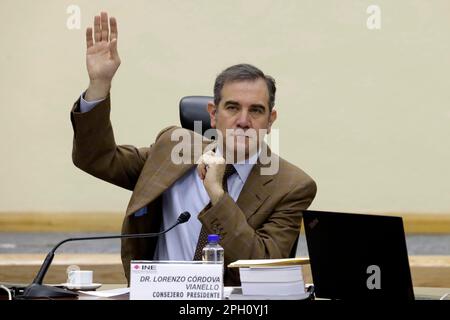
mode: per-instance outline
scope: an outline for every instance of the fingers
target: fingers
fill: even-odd
[[[108,16],[107,12],[101,12],[100,16],[94,16],[94,38],[95,42],[108,41],[113,39],[117,39],[118,34],[117,23],[116,19],[112,16],[108,21]]]
[[[211,151],[202,155],[197,162],[198,166],[197,167],[200,178],[203,180],[206,178],[207,173],[212,172],[212,176],[218,176],[222,177],[225,167],[225,160],[222,156],[217,156]]]
[[[109,31],[108,20],[108,16],[106,12],[101,12],[101,41],[108,41],[109,39]]]
[[[117,39],[112,39],[110,43],[110,51],[111,57],[112,59],[120,62],[120,59],[118,54],[117,45]]]
[[[200,163],[197,167],[197,169],[200,179],[203,180],[205,179],[207,170],[206,169],[206,165],[204,163]]]
[[[92,31],[94,31],[90,27],[86,29],[86,39],[87,49],[89,49],[92,45],[93,47],[93,39],[92,34],[93,36]]]
[[[118,35],[117,21],[116,20],[114,17],[110,17],[110,24],[111,32],[110,36],[111,40],[113,39],[117,39]]]
[[[117,29],[117,22],[115,18],[111,16],[110,21],[110,30],[111,32],[110,37],[111,41],[110,46],[110,51],[111,55],[114,60],[120,60],[117,49],[117,38],[118,34]]]
[[[100,16],[95,16],[94,21],[94,34],[95,42],[100,42],[101,40],[101,30],[100,23],[101,19]]]

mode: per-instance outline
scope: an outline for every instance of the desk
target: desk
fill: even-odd
[[[66,270],[69,265],[77,265],[83,270],[94,270],[94,281],[105,284],[127,283],[123,271],[123,267],[121,261],[120,254],[62,254],[56,255],[45,278],[46,283],[61,283],[66,282]],[[413,283],[414,287],[437,287],[450,288],[450,256],[430,256],[410,256],[409,259]],[[45,254],[0,254],[0,282],[25,283],[31,283],[45,258]],[[303,269],[305,282],[312,282],[311,270],[309,264]]]
[[[447,293],[450,293],[450,288],[444,288],[422,287],[414,287],[414,293],[417,299],[419,298],[429,300],[438,300]],[[115,297],[107,298],[91,296],[86,294],[80,293],[79,300],[128,300],[128,294]],[[119,288],[124,288],[123,284],[105,284],[97,291],[105,290],[109,290]],[[450,297],[446,298],[450,300]]]

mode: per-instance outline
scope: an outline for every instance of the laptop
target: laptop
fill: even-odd
[[[338,299],[366,300],[381,299],[414,300],[414,296],[402,218],[401,217],[345,213],[308,210],[303,212],[306,238],[310,261],[315,294],[317,298]]]

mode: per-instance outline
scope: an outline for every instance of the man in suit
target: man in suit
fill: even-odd
[[[138,148],[128,145],[116,146],[110,119],[110,98],[109,93],[113,77],[120,64],[117,48],[117,21],[103,12],[94,21],[94,29],[88,28],[86,32],[87,46],[86,60],[90,83],[88,88],[74,104],[71,114],[71,119],[74,131],[73,160],[76,166],[94,176],[119,186],[133,191],[122,227],[122,233],[157,232],[171,225],[181,212],[189,211],[193,218],[158,239],[126,239],[122,241],[122,258],[125,274],[129,280],[130,259],[191,260],[197,258],[203,234],[218,233],[225,252],[225,265],[239,259],[288,258],[297,238],[303,210],[308,208],[316,195],[316,186],[313,180],[300,169],[268,151],[271,161],[277,162],[277,172],[269,175],[261,172],[268,164],[261,161],[262,135],[251,136],[248,132],[268,133],[277,116],[274,106],[276,89],[274,80],[255,67],[246,64],[236,65],[226,69],[216,79],[214,89],[214,101],[209,102],[208,107],[212,127],[217,129],[220,138],[218,143],[213,143],[194,132],[175,127],[167,128],[160,132],[155,141],[150,147]],[[182,153],[187,151],[189,161],[182,163],[174,161],[174,150],[178,150],[180,143],[173,135],[179,135],[191,137],[185,141]],[[225,285],[239,285],[239,275],[235,271],[225,270]],[[195,141],[200,141],[202,151],[198,156],[194,150],[198,146]],[[227,159],[234,159],[231,165]]]

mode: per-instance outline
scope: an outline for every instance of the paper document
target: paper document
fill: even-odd
[[[120,288],[108,290],[92,291],[79,291],[81,292],[88,295],[100,297],[105,297],[105,298],[117,296],[124,294],[129,293],[130,289],[131,288],[127,287],[125,288]]]
[[[287,258],[285,259],[262,259],[244,260],[240,260],[233,262],[227,266],[231,268],[236,267],[245,267],[250,268],[257,267],[278,266],[299,265],[310,264],[309,258]]]
[[[224,299],[229,300],[304,300],[310,298],[310,294],[305,292],[305,293],[293,295],[243,295],[241,287],[224,287]]]

